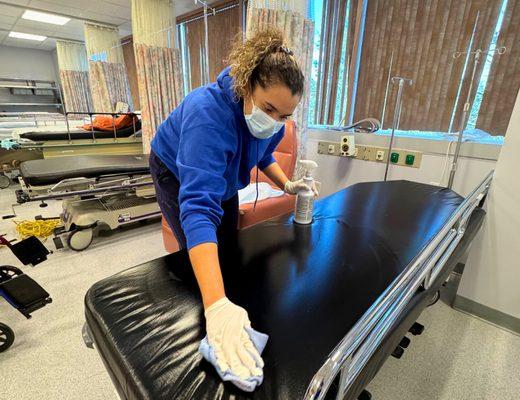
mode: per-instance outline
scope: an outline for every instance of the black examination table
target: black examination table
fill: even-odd
[[[335,368],[339,359],[331,354],[347,335],[356,337],[349,357],[353,360],[364,351],[362,346],[378,335],[365,336],[361,332],[376,328],[361,323],[393,284],[407,274],[413,264],[465,202],[463,198],[451,190],[407,181],[356,184],[315,203],[315,222],[307,226],[293,224],[292,215],[282,216],[241,231],[223,245],[220,256],[228,298],[247,309],[254,328],[268,334],[270,338],[263,356],[265,361],[264,382],[254,393],[248,394],[221,382],[214,370],[198,353],[198,345],[205,333],[201,302],[186,253],[181,251],[129,269],[96,283],[88,292],[85,299],[88,330],[122,399],[259,399],[263,400],[337,398],[356,399],[410,328],[457,263],[462,260],[484,217],[480,206],[470,209],[462,238],[430,285],[417,287],[398,316],[391,322],[372,353],[360,364],[352,362],[351,367],[362,365],[362,369],[348,380],[337,374],[325,396],[323,387],[306,396],[306,391],[317,372]],[[337,397],[338,387],[342,388],[343,396]],[[398,299],[391,303],[398,309]],[[392,307],[385,314],[392,315]],[[475,203],[482,202],[483,195]]]

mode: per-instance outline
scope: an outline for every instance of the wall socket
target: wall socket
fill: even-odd
[[[390,158],[390,164],[415,168],[420,168],[422,157],[422,152],[410,150],[394,148],[389,155],[387,147],[358,145],[353,148],[349,147],[347,152],[347,156],[361,160],[382,163],[386,163],[389,156]],[[318,154],[340,156],[345,156],[342,147],[343,142],[336,142],[320,141],[318,144]]]

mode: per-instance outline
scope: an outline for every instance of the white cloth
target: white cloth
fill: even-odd
[[[258,201],[270,198],[282,196],[284,193],[283,191],[276,189],[272,187],[266,182],[258,182]],[[239,204],[241,205],[249,203],[254,203],[256,196],[256,183],[251,183],[246,187],[238,191],[239,199]]]
[[[206,328],[209,344],[213,347],[218,367],[223,371],[230,370],[236,376],[241,379],[245,379],[252,376],[261,376],[264,364],[258,351],[251,340],[249,335],[245,329],[251,326],[246,310],[233,303],[225,297],[217,301],[205,310]]]

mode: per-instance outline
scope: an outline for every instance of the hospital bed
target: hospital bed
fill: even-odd
[[[62,205],[63,210],[60,216],[64,228],[55,237],[55,244],[59,247],[63,246],[62,237],[66,237],[67,245],[74,250],[80,251],[85,249],[91,244],[96,229],[114,229],[127,224],[160,216],[160,210],[156,201],[152,181],[149,173],[148,156],[142,155],[93,155],[34,160],[21,163],[19,181],[22,189],[16,191],[17,200],[20,204],[32,201],[40,201],[44,207],[48,199],[63,200]]]
[[[114,117],[122,115],[139,115],[139,113],[101,113],[67,112],[62,126],[48,126],[37,128],[19,128],[12,131],[11,138],[4,138],[0,146],[0,188],[8,187],[10,183],[9,174],[14,174],[18,169],[19,164],[24,161],[43,158],[47,159],[57,157],[97,154],[115,155],[122,154],[137,155],[142,153],[141,121],[137,120],[131,127],[115,128],[109,131],[98,130],[91,128],[90,130],[71,128],[75,120],[69,120],[69,116],[75,117],[84,116],[92,123],[93,117],[99,115],[110,115]],[[82,121],[81,126],[86,122]]]
[[[423,327],[415,322],[423,309],[434,301],[440,288],[457,264],[464,263],[470,243],[482,224],[485,212],[481,208],[492,178],[492,173],[467,197],[463,198],[449,189],[406,181],[395,181],[357,184],[316,202],[314,222],[310,225],[294,225],[291,214],[275,218],[240,231],[218,248],[228,297],[248,311],[254,328],[271,336],[263,356],[265,363],[263,384],[254,392],[249,394],[221,381],[211,365],[204,361],[198,351],[199,342],[205,334],[202,304],[186,251],[180,251],[126,270],[93,285],[85,296],[86,337],[97,349],[122,399],[257,399],[268,400],[303,399],[307,400],[370,398],[365,389],[389,355],[400,357],[410,339],[404,336],[419,335]]]

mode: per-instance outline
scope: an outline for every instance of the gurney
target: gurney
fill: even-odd
[[[122,399],[270,399],[356,399],[367,395],[365,388],[391,353],[398,357],[407,345],[406,333],[421,334],[422,327],[415,322],[422,310],[433,302],[441,285],[445,282],[455,265],[464,262],[470,243],[481,225],[485,214],[481,207],[492,178],[491,174],[465,199],[449,189],[405,181],[395,181],[357,184],[315,203],[314,222],[310,225],[295,225],[290,214],[242,230],[219,249],[227,295],[231,300],[247,309],[254,328],[271,336],[263,356],[265,363],[263,384],[251,395],[221,381],[211,365],[204,361],[198,351],[199,342],[205,335],[201,300],[186,252],[181,251],[126,270],[93,285],[85,296],[86,338],[98,351]]]
[[[142,153],[142,142],[141,121],[137,120],[132,126],[107,131],[91,129],[71,129],[68,118],[68,114],[89,116],[92,122],[93,115],[101,114],[118,115],[135,115],[135,113],[79,113],[68,113],[65,126],[46,127],[36,129],[32,128],[14,129],[11,138],[5,138],[0,141],[0,188],[8,187],[10,183],[9,174],[14,174],[18,169],[19,164],[24,161],[36,159],[98,154],[111,155],[137,155]]]
[[[22,189],[16,191],[17,202],[21,204],[32,201],[40,201],[44,207],[47,200],[63,200],[62,205],[63,210],[60,216],[63,227],[56,235],[55,242],[58,248],[63,245],[61,237],[65,236],[69,247],[78,251],[86,249],[92,241],[96,229],[115,229],[123,225],[160,216],[160,210],[156,201],[152,182],[149,172],[148,157],[142,154],[137,156],[129,155],[117,155],[113,156],[97,155],[58,158],[45,160],[32,160],[21,163],[19,181]]]

